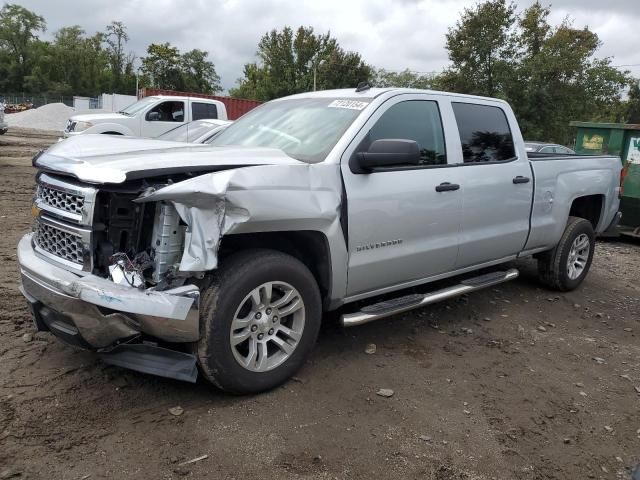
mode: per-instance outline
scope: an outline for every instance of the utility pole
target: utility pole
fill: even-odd
[[[313,67],[313,91],[316,91],[317,87],[317,70],[318,66],[322,64],[325,60],[323,59],[318,62],[314,62]]]

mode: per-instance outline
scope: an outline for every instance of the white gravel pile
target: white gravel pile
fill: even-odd
[[[65,128],[67,120],[75,113],[73,108],[61,103],[51,103],[38,108],[5,115],[5,120],[10,127],[14,127],[31,128],[43,130],[61,131]]]

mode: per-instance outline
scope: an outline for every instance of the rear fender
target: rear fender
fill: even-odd
[[[546,176],[544,172],[540,175],[538,165],[534,163],[534,169],[536,173],[536,182],[533,209],[531,219],[531,234],[524,250],[531,250],[546,247],[553,248],[559,241],[567,223],[573,203],[578,198],[593,195],[603,195],[604,200],[599,220],[595,229],[598,234],[605,229],[617,210],[617,188],[610,169],[601,169],[597,168],[571,171],[560,173],[556,176]],[[563,160],[558,160],[550,164]]]

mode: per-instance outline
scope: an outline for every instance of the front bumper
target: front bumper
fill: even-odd
[[[167,342],[182,343],[198,341],[199,335],[199,290],[194,284],[160,292],[138,289],[114,283],[107,279],[90,274],[69,271],[40,256],[32,247],[32,233],[23,237],[18,245],[18,259],[21,275],[21,291],[28,301],[34,313],[36,324],[41,329],[46,328],[69,343],[93,349],[105,349],[125,340],[144,334]]]

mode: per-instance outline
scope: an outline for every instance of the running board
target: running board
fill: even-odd
[[[464,280],[457,285],[426,294],[412,294],[381,302],[364,307],[358,312],[342,315],[341,320],[343,326],[347,327],[361,325],[376,320],[458,296],[515,279],[519,276],[519,271],[515,268],[510,270],[493,272]]]

